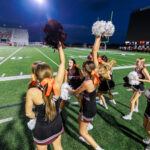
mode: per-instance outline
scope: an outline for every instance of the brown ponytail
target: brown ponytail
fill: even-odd
[[[49,120],[53,120],[55,118],[56,114],[56,107],[54,99],[53,101],[54,92],[52,89],[51,92],[49,96],[45,96],[48,88],[48,84],[46,84],[44,85],[43,94],[42,92],[43,99],[46,104],[45,110],[46,118]],[[35,73],[37,78],[40,82],[46,78],[52,79],[53,76],[53,72],[49,65],[45,63],[42,63],[38,64],[38,65],[35,71]]]

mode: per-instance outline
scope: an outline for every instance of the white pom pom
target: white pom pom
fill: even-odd
[[[70,99],[72,94],[67,90],[67,88],[70,89],[72,89],[70,85],[66,82],[62,84],[61,91],[61,98],[64,100],[69,100]]]
[[[149,89],[145,92],[145,96],[149,99],[150,99],[150,89]]]
[[[31,130],[33,130],[35,127],[36,123],[36,119],[30,119],[30,120],[27,124],[28,128]]]
[[[136,80],[139,78],[137,72],[133,71],[134,72],[131,72],[128,74],[129,82],[130,85],[139,85],[140,83],[140,82]]]
[[[115,28],[111,21],[108,21],[105,26],[105,32],[104,36],[107,37],[112,36],[114,34],[115,30]]]
[[[106,21],[97,21],[93,24],[92,29],[92,34],[96,36],[100,36],[104,35],[105,31],[105,29]]]

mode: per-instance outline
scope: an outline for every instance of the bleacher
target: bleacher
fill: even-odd
[[[11,45],[18,46],[22,46],[29,45],[29,37],[28,30],[24,29],[10,28],[8,28],[0,27],[0,45],[3,44],[7,44],[11,43]]]

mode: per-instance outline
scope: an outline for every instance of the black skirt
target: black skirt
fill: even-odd
[[[103,93],[107,93],[109,89],[110,90],[114,89],[115,85],[115,82],[111,79],[112,80],[107,80],[101,81],[101,82],[98,88],[98,92]]]
[[[133,85],[131,86],[133,90],[133,91],[137,91],[141,94],[144,94],[144,83],[142,82],[141,81],[139,85]]]
[[[81,115],[82,115],[81,120],[85,122],[89,122],[93,121],[95,115],[97,111],[96,102],[95,98],[96,94],[96,91],[94,91],[90,93],[89,92],[90,96],[89,100],[85,99],[83,95],[82,106],[82,107],[80,111]]]
[[[46,145],[50,144],[60,135],[64,132],[64,130],[62,120],[60,114],[58,114],[53,121],[49,122],[47,121],[43,122],[37,121],[36,124],[35,128],[33,132],[33,139],[35,143],[35,144],[42,145]]]

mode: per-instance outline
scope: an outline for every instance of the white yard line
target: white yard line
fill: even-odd
[[[113,92],[112,95],[118,95],[120,93],[116,92]]]
[[[133,66],[123,66],[117,67],[113,67],[113,71],[114,70],[127,69],[131,68],[135,68],[135,65],[131,65]],[[145,66],[150,66],[150,64],[146,64]]]
[[[0,77],[0,81],[8,81],[17,80],[26,79],[30,79],[32,77],[29,75],[22,75],[20,76],[14,76],[4,77]],[[54,72],[53,75],[56,76],[57,72]]]
[[[128,91],[134,91],[131,89],[125,89]]]
[[[13,117],[9,117],[11,118],[8,118],[0,120],[0,124],[14,120],[13,119]]]
[[[15,51],[5,59],[4,60],[0,62],[0,65],[7,61],[8,59],[21,50],[23,47],[20,48]]]
[[[30,75],[23,75],[21,76],[14,76],[4,77],[0,77],[0,81],[8,81],[15,80],[26,79],[30,79],[31,78]],[[133,68],[136,66],[134,65],[132,66],[123,66],[117,67],[113,67],[113,70],[119,70],[124,69]],[[146,66],[150,66],[150,64],[146,64]],[[57,73],[56,71],[54,74],[54,77]],[[48,58],[49,58],[49,57],[48,56]]]
[[[36,48],[35,48],[37,51],[41,53],[44,57],[48,59],[52,62],[57,66],[59,66],[56,62],[43,53],[40,49]]]

